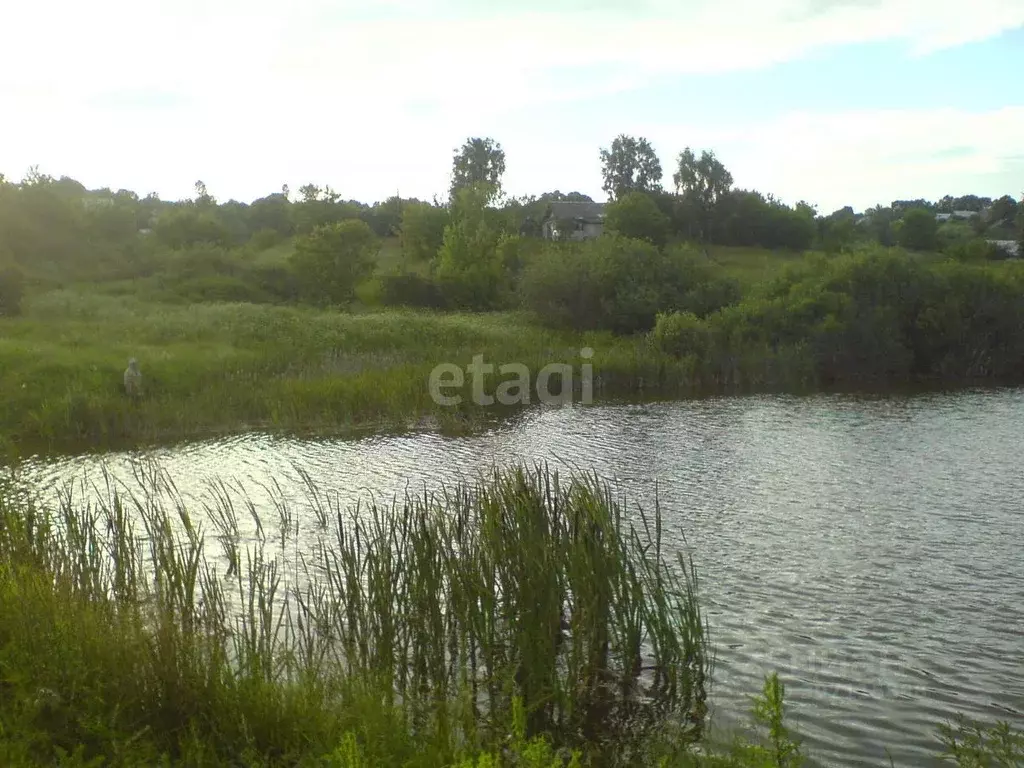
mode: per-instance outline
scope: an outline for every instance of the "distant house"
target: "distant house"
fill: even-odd
[[[102,208],[109,208],[114,206],[115,202],[113,198],[108,196],[96,196],[92,197],[86,197],[82,198],[82,205],[87,210],[92,210]]]
[[[987,242],[1000,248],[1007,253],[1010,258],[1017,258],[1022,256],[1020,247],[1020,243],[1010,240],[988,240]]]
[[[974,211],[954,211],[951,213],[942,213],[936,214],[936,220],[941,223],[954,219],[969,220],[973,218],[981,216],[981,213]]]
[[[583,240],[595,238],[601,235],[603,231],[605,214],[605,204],[589,202],[551,202],[548,214],[542,224],[542,236],[549,240],[567,239],[572,240]]]

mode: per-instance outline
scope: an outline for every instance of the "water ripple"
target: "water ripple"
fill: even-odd
[[[666,542],[695,556],[718,657],[712,703],[725,722],[741,720],[765,673],[778,669],[790,696],[791,719],[817,763],[844,766],[911,765],[937,765],[936,726],[961,711],[971,717],[1004,719],[1024,728],[1024,513],[1024,480],[1019,455],[1024,427],[1024,391],[1003,391],[903,398],[765,397],[718,399],[680,403],[535,410],[507,427],[478,436],[451,438],[428,434],[343,440],[303,440],[257,435],[180,446],[151,452],[30,461],[20,467],[23,479],[44,496],[72,477],[102,485],[103,468],[130,484],[132,468],[150,459],[174,476],[182,493],[196,498],[216,478],[235,478],[254,498],[275,481],[288,501],[304,501],[299,467],[348,504],[370,495],[386,500],[468,477],[499,463],[547,461],[554,468],[596,471],[637,503],[653,504],[655,483],[666,520]]]

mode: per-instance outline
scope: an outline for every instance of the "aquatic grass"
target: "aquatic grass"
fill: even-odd
[[[352,731],[364,747],[397,757],[404,741],[425,765],[444,765],[503,743],[516,706],[523,706],[524,737],[591,754],[592,764],[617,764],[643,749],[644,737],[673,719],[688,724],[687,739],[700,738],[708,678],[706,626],[701,621],[690,570],[652,559],[661,545],[642,544],[644,534],[627,526],[619,505],[594,476],[559,477],[542,468],[520,468],[386,506],[374,503],[341,512],[327,494],[311,489],[322,505],[317,547],[299,552],[299,533],[280,494],[271,498],[287,548],[258,535],[243,542],[240,508],[229,485],[217,483],[207,504],[189,507],[170,479],[140,474],[144,494],[108,482],[90,496],[66,488],[48,515],[0,495],[0,663],[5,695],[24,702],[49,690],[46,718],[30,708],[0,706],[2,727],[33,735],[27,748],[40,761],[85,745],[84,758],[113,755],[120,739],[143,738],[150,752],[180,758],[201,747],[212,760],[253,750],[280,764],[300,753],[329,754]],[[395,727],[404,735],[395,746],[384,735]],[[206,552],[207,541],[219,544],[224,556]]]

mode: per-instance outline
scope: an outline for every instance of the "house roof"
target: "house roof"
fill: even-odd
[[[605,203],[583,202],[551,202],[550,207],[550,217],[557,219],[579,219],[599,221],[604,219]]]

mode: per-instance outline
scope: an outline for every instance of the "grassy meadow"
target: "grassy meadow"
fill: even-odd
[[[578,375],[582,347],[592,347],[597,396],[633,396],[642,389],[655,390],[672,364],[643,339],[604,333],[545,329],[524,312],[445,312],[408,308],[380,308],[361,302],[349,311],[233,301],[187,301],[164,287],[160,276],[55,285],[45,279],[26,299],[21,317],[0,319],[0,433],[10,449],[49,451],[180,439],[261,429],[324,432],[365,429],[406,429],[423,423],[450,431],[486,424],[502,409],[474,407],[466,383],[464,403],[454,408],[435,405],[428,391],[429,372],[440,362],[468,366],[476,353],[492,364],[523,363],[534,373],[553,361],[573,365]],[[794,256],[756,249],[720,249],[711,252],[724,273],[738,275],[751,285],[776,274]],[[121,380],[128,358],[138,358],[144,375],[144,396],[135,402],[125,397]],[[254,267],[285,268],[294,247],[289,240],[250,256]],[[397,238],[384,239],[378,258],[377,275],[397,269],[403,262]],[[485,389],[492,394],[498,377],[491,377]]]
[[[595,349],[594,367],[627,382],[650,365],[641,342],[601,333],[578,334],[545,330],[514,313],[467,314],[395,309],[349,313],[318,309],[235,303],[154,304],[132,296],[113,296],[78,287],[32,296],[23,317],[5,321],[0,342],[0,433],[19,445],[113,444],[122,439],[160,440],[263,428],[326,430],[355,427],[406,428],[429,416],[448,428],[489,416],[469,403],[455,409],[434,405],[428,390],[429,371],[444,361],[466,366],[477,353],[492,363],[521,362],[535,371],[555,360],[577,365],[583,345]],[[144,375],[144,395],[136,402],[125,397],[121,379],[128,358],[138,358]]]

